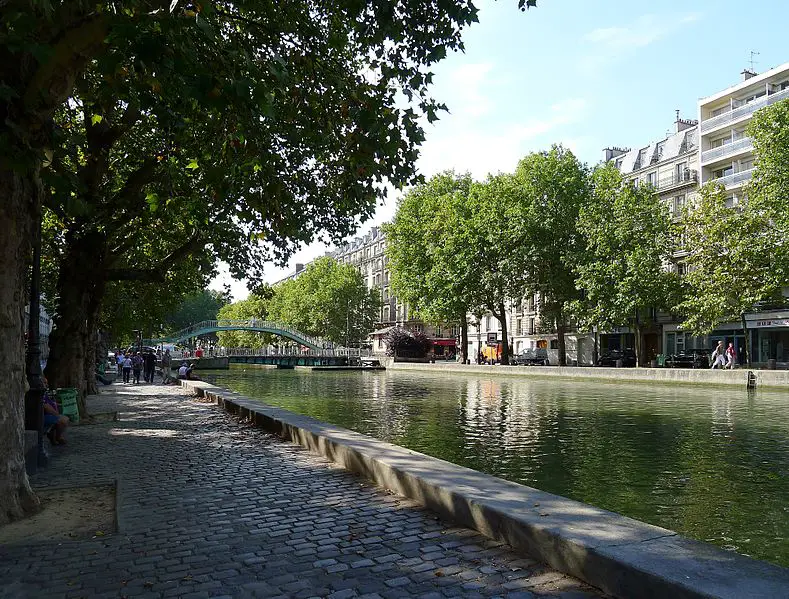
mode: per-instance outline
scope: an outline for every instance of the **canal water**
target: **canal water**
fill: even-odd
[[[406,371],[354,372],[261,369],[234,365],[229,371],[216,371],[204,376],[207,380],[268,404],[275,405],[484,472],[611,510],[761,559],[789,567],[789,393],[762,390],[587,382]]]

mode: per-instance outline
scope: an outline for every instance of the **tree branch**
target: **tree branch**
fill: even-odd
[[[90,60],[104,41],[109,31],[107,17],[103,14],[97,14],[88,18],[66,32],[52,47],[51,58],[40,67],[31,78],[22,99],[21,104],[28,113],[38,111],[48,114],[61,104],[71,91],[78,74]]]

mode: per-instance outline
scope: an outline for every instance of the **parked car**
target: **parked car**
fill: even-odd
[[[537,365],[546,366],[550,365],[547,349],[541,348],[529,349],[515,356],[511,360],[511,364],[516,365]]]
[[[709,368],[710,364],[708,349],[688,349],[678,353],[666,356],[665,367],[678,368]]]
[[[611,350],[604,353],[598,358],[597,366],[616,367],[617,365],[617,361],[622,359],[622,366],[627,367],[635,367],[637,362],[634,350],[630,349],[623,350]]]

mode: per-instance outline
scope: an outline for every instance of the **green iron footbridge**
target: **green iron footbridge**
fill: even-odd
[[[330,345],[325,340],[307,335],[294,328],[279,322],[252,318],[243,320],[231,319],[206,320],[181,330],[170,336],[164,338],[143,340],[144,345],[154,346],[164,343],[173,344],[204,335],[221,331],[244,331],[268,333],[291,340],[311,350],[318,351],[325,349]]]

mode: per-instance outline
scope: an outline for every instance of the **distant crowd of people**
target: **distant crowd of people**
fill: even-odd
[[[118,371],[122,376],[123,384],[139,384],[141,376],[146,383],[153,383],[157,372],[157,363],[161,363],[161,384],[168,384],[174,381],[172,370],[172,357],[169,349],[163,351],[150,349],[140,351],[129,350],[125,352],[120,349],[116,354]],[[183,361],[178,369],[177,378],[190,380],[196,378],[193,374],[195,363],[189,364]],[[195,357],[201,357],[203,351],[197,350],[201,354]]]

